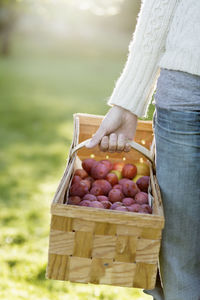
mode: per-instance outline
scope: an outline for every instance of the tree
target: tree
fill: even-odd
[[[14,28],[19,17],[22,11],[22,6],[24,1],[10,0],[0,0],[0,53],[3,55],[7,55],[10,53],[11,43],[11,39]]]

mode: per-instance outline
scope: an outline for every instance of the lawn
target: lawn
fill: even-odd
[[[47,261],[49,225],[50,221],[50,207],[51,201],[64,169],[73,133],[73,113],[78,112],[97,114],[105,114],[109,108],[106,102],[114,87],[114,83],[122,70],[126,57],[126,53],[106,53],[101,50],[90,52],[73,51],[44,53],[44,51],[29,52],[16,46],[12,55],[7,58],[0,58],[0,152],[0,224],[1,228],[0,243],[0,299],[13,300],[25,299],[34,300],[38,299],[43,300],[51,299],[55,300],[82,299],[88,300],[99,299],[103,300],[152,299],[143,294],[141,290],[128,288],[79,284],[67,282],[45,280],[45,272]],[[151,105],[149,117],[151,120],[153,109]]]

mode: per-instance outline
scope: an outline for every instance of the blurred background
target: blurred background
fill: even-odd
[[[80,112],[104,115],[110,107],[106,103],[113,90],[115,84],[122,71],[128,55],[128,46],[133,34],[140,6],[140,0],[0,0],[0,159],[0,224],[1,228],[0,243],[0,299],[13,300],[24,299],[33,300],[61,299],[86,300],[101,299],[99,300],[152,299],[142,294],[142,290],[108,286],[88,285],[57,281],[46,280],[45,275],[47,260],[50,217],[50,204],[65,167],[67,157],[73,134],[73,113]],[[151,119],[154,108],[151,103],[147,119]]]

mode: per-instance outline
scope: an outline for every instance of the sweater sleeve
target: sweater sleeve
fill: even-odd
[[[166,38],[173,15],[179,0],[143,0],[137,22],[135,32],[133,33],[133,37],[129,45],[129,54],[124,68],[121,75],[117,81],[111,96],[106,103],[111,106],[116,105],[120,106],[130,111],[139,117],[146,116],[148,105],[152,97],[159,73],[159,62],[164,51]]]

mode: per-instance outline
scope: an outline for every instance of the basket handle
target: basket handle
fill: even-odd
[[[146,148],[139,144],[133,141],[129,140],[127,142],[132,148],[136,150],[142,154],[153,164],[154,160],[153,153]],[[77,151],[83,147],[86,146],[86,145],[92,138],[85,140],[84,141],[80,143],[72,149],[71,154],[72,157],[75,153]]]

